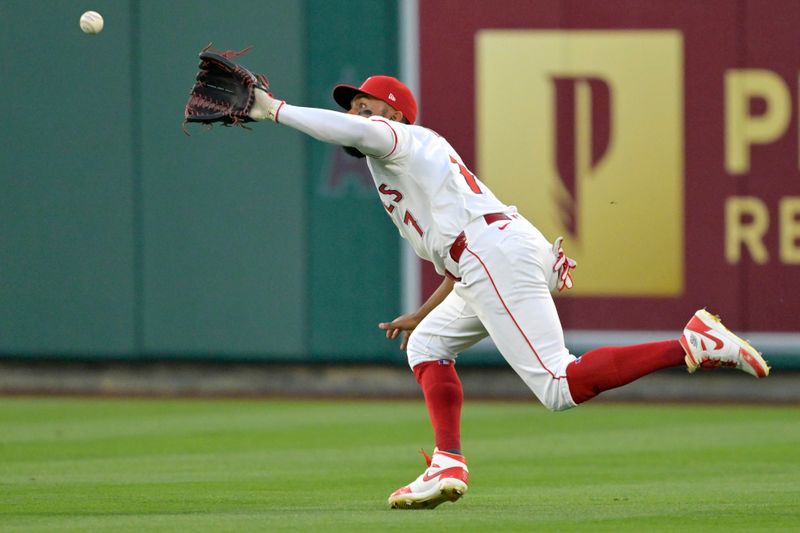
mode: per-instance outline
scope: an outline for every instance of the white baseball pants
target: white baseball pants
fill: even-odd
[[[488,226],[482,217],[469,224],[464,230],[468,243],[457,265],[448,258],[447,270],[462,279],[455,283],[453,292],[420,323],[410,336],[407,351],[410,366],[441,359],[455,360],[459,354],[489,334],[503,356],[543,405],[556,412],[576,406],[570,394],[566,378],[566,366],[576,359],[565,346],[561,324],[550,291],[555,275],[551,269],[556,260],[551,245],[537,229],[520,215],[515,214],[511,221],[498,221]]]

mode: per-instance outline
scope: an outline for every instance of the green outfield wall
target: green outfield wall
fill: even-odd
[[[215,1],[96,0],[90,7],[105,16],[105,30],[94,37],[80,33],[78,20],[87,3],[62,0],[5,0],[1,8],[6,25],[0,36],[4,51],[2,96],[9,113],[0,150],[0,349],[2,357],[138,358],[203,358],[307,361],[311,359],[364,360],[386,359],[393,351],[374,325],[398,314],[398,239],[357,167],[342,165],[335,149],[318,144],[289,129],[261,123],[252,130],[191,128],[191,138],[181,131],[183,108],[197,68],[197,53],[210,42],[220,49],[255,48],[241,62],[270,78],[275,94],[296,104],[333,107],[330,90],[336,82],[357,83],[374,70],[397,75],[397,4],[393,1],[327,2],[321,0]]]

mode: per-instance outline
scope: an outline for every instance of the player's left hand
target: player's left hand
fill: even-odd
[[[570,289],[574,286],[571,274],[571,270],[577,267],[577,262],[566,255],[562,247],[563,237],[560,236],[554,241],[552,249],[556,260],[552,268],[555,278],[551,280],[551,290],[557,287],[559,292],[565,289]]]
[[[400,349],[404,351],[407,347],[409,337],[411,333],[416,327],[420,321],[414,313],[401,315],[390,322],[383,322],[378,324],[378,327],[386,332],[386,339],[396,339],[402,332],[403,336],[400,345]]]

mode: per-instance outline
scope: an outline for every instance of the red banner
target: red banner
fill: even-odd
[[[800,2],[793,0],[708,0],[701,2],[618,0],[595,2],[516,0],[420,0],[420,95],[422,124],[447,137],[469,166],[506,203],[515,205],[551,239],[564,234],[566,251],[578,260],[574,294],[556,299],[565,329],[675,330],[696,310],[704,306],[723,315],[728,326],[750,332],[795,332],[800,330],[800,45]],[[429,266],[425,266],[422,291],[428,294],[441,281]]]

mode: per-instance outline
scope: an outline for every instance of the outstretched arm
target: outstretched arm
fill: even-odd
[[[273,98],[262,90],[255,90],[256,100],[249,116],[255,120],[270,120],[294,128],[323,142],[354,147],[366,155],[379,158],[387,156],[395,149],[397,142],[397,133],[385,118],[377,117],[368,119],[360,116],[322,109],[294,106]]]

